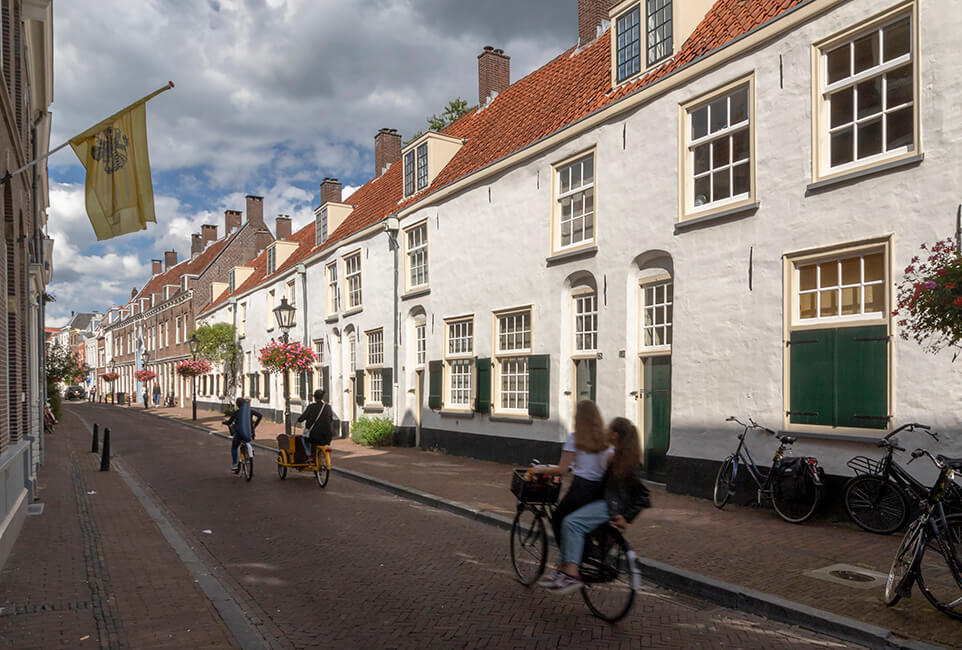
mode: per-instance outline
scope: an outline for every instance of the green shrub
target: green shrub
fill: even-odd
[[[393,424],[390,418],[386,417],[380,417],[378,418],[361,418],[354,422],[351,428],[351,437],[357,443],[366,446],[389,446],[393,443],[394,429]]]
[[[47,388],[49,401],[51,410],[55,418],[59,421],[62,416],[62,397],[59,390],[55,384],[48,384]]]

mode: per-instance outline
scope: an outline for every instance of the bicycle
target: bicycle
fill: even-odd
[[[764,496],[769,498],[776,513],[789,523],[802,523],[813,515],[821,501],[823,489],[822,472],[817,460],[811,457],[785,458],[786,453],[795,441],[796,437],[780,434],[760,425],[750,418],[747,425],[731,415],[726,421],[735,422],[745,428],[738,438],[739,442],[736,450],[723,461],[716,476],[713,493],[713,503],[721,510],[734,493],[740,464],[744,466],[756,487],[756,502],[761,505]],[[761,430],[776,437],[781,442],[773,457],[771,467],[766,473],[759,470],[750,453],[745,440],[748,430]]]
[[[619,530],[611,524],[604,524],[587,535],[581,567],[581,577],[584,584],[581,593],[586,604],[594,616],[611,623],[619,621],[627,615],[640,588],[640,575],[636,555]],[[548,537],[545,519],[550,521],[561,487],[561,478],[533,474],[529,468],[520,468],[513,471],[511,490],[518,499],[517,512],[512,524],[510,549],[513,568],[519,581],[527,587],[535,583],[544,574],[548,553]],[[535,460],[532,465],[540,464]]]
[[[902,431],[923,430],[935,440],[939,441],[938,433],[931,431],[929,426],[917,423],[908,423],[897,428],[877,442],[877,446],[886,450],[882,459],[876,460],[863,456],[855,456],[846,463],[857,474],[847,482],[844,493],[844,503],[849,516],[861,529],[878,534],[889,534],[902,528],[909,519],[912,503],[925,500],[929,492],[928,488],[916,479],[893,460],[894,451],[906,452],[892,436]],[[944,499],[945,503],[955,507],[962,506],[962,493],[957,486],[951,485]]]
[[[901,542],[891,566],[884,590],[884,600],[887,606],[894,606],[901,598],[910,596],[913,584],[917,583],[924,596],[935,607],[951,617],[962,620],[962,514],[946,514],[942,501],[950,488],[955,486],[954,480],[958,472],[962,472],[962,458],[949,458],[942,455],[932,456],[927,450],[917,449],[912,452],[912,462],[925,455],[939,468],[939,476],[926,498],[924,511],[909,527]]]

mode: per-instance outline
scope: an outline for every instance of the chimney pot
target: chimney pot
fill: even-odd
[[[278,215],[275,222],[275,236],[277,240],[288,240],[291,238],[292,230],[292,222],[289,215]]]
[[[169,270],[177,264],[178,258],[177,250],[165,251],[165,270]]]
[[[247,195],[246,198],[247,222],[256,229],[260,229],[264,228],[263,206],[263,196]]]
[[[163,272],[163,264],[161,260],[157,259],[151,260],[152,264],[152,275],[157,275]]]
[[[197,233],[191,234],[191,259],[193,259],[199,255],[203,251],[204,243],[202,239],[201,234]]]
[[[329,202],[340,203],[342,199],[342,184],[335,178],[325,178],[320,185],[320,204],[323,205]]]
[[[501,93],[510,86],[510,57],[504,54],[503,50],[496,50],[491,46],[486,46],[483,52],[478,56],[479,86],[479,105],[483,107],[493,95]]]
[[[600,26],[609,19],[609,11],[619,0],[578,0],[579,45],[584,46],[594,41],[598,35]]]
[[[133,287],[131,293],[131,298],[137,297],[136,296],[138,291],[136,287]]]
[[[217,229],[216,225],[205,224],[201,226],[201,231],[203,244],[205,248],[209,243],[217,240]]]
[[[375,135],[375,178],[380,177],[388,167],[400,161],[401,157],[401,138],[396,129],[391,129],[383,128]]]

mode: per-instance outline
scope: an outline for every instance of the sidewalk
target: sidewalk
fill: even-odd
[[[40,517],[29,517],[0,575],[0,648],[109,648],[132,647],[171,648],[237,648],[218,613],[122,479],[115,465],[110,472],[100,472],[100,455],[90,453],[91,437],[77,417],[66,411],[55,433],[46,436],[46,462],[40,473],[40,501],[45,509]]]
[[[653,503],[628,530],[627,537],[643,561],[645,575],[672,588],[721,601],[724,605],[747,609],[832,633],[832,615],[861,621],[867,635],[896,641],[914,639],[947,647],[962,647],[962,624],[932,608],[919,591],[893,608],[885,607],[881,595],[890,563],[901,537],[867,534],[848,522],[818,520],[799,525],[786,524],[772,510],[730,504],[720,512],[708,500],[679,495],[653,487]],[[344,439],[333,441],[335,471],[346,470],[400,491],[409,490],[419,493],[422,500],[498,525],[508,525],[515,513],[516,502],[509,489],[512,466],[406,448],[366,448]],[[222,415],[199,410],[197,423],[192,423],[189,409],[151,409],[152,413],[223,433]],[[274,436],[283,432],[283,424],[264,421],[258,428],[258,442],[272,448]],[[842,571],[831,575],[828,567]]]

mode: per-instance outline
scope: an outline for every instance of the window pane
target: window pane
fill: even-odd
[[[713,192],[712,201],[727,198],[730,196],[730,173],[728,168],[713,174]]]
[[[583,184],[590,184],[593,179],[593,157],[589,157],[583,161]]]
[[[914,140],[913,125],[913,108],[909,107],[889,114],[886,118],[887,122],[887,149],[889,150],[900,147],[911,146]]]
[[[831,165],[835,166],[853,161],[853,128],[848,128],[835,133],[831,137]]]
[[[831,114],[830,123],[833,128],[853,121],[853,111],[854,95],[853,88],[848,88],[830,95],[830,106]]]
[[[645,328],[644,333],[644,345],[649,347],[654,345],[653,338],[653,330]]]
[[[700,206],[705,204],[709,201],[710,187],[710,175],[706,175],[695,180],[694,201],[694,206]]]
[[[727,96],[719,99],[713,102],[709,105],[710,113],[711,132],[715,132],[723,128],[728,124],[727,107]]]
[[[694,153],[694,174],[700,174],[706,172],[709,168],[709,157],[711,144],[704,144],[695,148]]]
[[[827,57],[828,71],[828,82],[831,83],[847,77],[851,75],[850,46],[848,43],[828,53]]]
[[[565,167],[560,171],[561,189],[561,193],[565,193],[571,190],[571,181],[570,177],[571,173],[570,167]]]
[[[749,129],[745,128],[735,133],[731,136],[732,160],[734,162],[749,159]]]
[[[583,195],[583,209],[585,213],[593,213],[593,189],[587,189]]]
[[[890,72],[886,76],[886,106],[890,108],[913,101],[913,73],[911,64],[896,69]]]
[[[799,290],[804,291],[811,290],[816,288],[817,273],[815,265],[810,265],[799,268]]]
[[[861,281],[861,258],[856,257],[842,260],[841,264],[842,268],[842,284],[848,285],[857,284]]]
[[[733,195],[738,195],[748,193],[750,190],[750,165],[746,162],[733,167]]]
[[[694,140],[707,135],[707,117],[708,109],[706,105],[692,113],[692,139]]]
[[[858,126],[858,157],[862,158],[882,152],[882,119],[879,118]]]
[[[850,287],[848,288],[843,288],[841,292],[841,314],[844,315],[860,314],[860,287]]]
[[[865,305],[864,307],[865,313],[874,313],[883,312],[884,308],[884,285],[879,284],[864,287],[865,294],[864,301]]]
[[[854,41],[854,73],[857,74],[874,66],[879,63],[879,39],[877,31]]]
[[[821,305],[820,314],[821,317],[835,316],[838,314],[837,297],[837,290],[821,291],[820,294]]]
[[[654,302],[659,304],[664,302],[665,297],[664,292],[665,287],[663,284],[655,286]]]
[[[804,319],[808,319],[817,317],[816,306],[816,293],[808,293],[799,295],[800,318]]]
[[[884,45],[883,60],[887,61],[909,52],[910,44],[910,19],[906,18],[884,29],[883,38]]]
[[[881,95],[881,77],[877,77],[857,85],[858,105],[857,117],[860,119],[878,113],[882,110]]]
[[[749,112],[748,105],[748,88],[746,87],[735,91],[731,96],[731,101],[730,108],[731,114],[729,124],[735,124],[747,120]]]
[[[712,163],[713,168],[717,168],[729,164],[730,160],[729,155],[729,138],[725,137],[712,143],[713,150]]]
[[[864,256],[864,280],[866,283],[871,282],[884,281],[883,253],[877,253]]]
[[[838,266],[837,262],[833,260],[833,261],[820,264],[820,286],[823,288],[833,287],[838,285]]]

